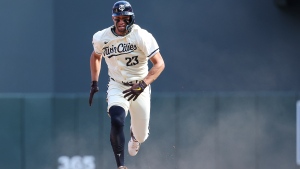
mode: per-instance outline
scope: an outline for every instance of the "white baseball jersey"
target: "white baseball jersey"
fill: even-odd
[[[98,54],[102,54],[108,66],[108,75],[117,81],[122,82],[128,82],[132,81],[141,80],[145,78],[148,73],[148,60],[155,54],[159,51],[159,47],[155,39],[152,34],[145,30],[134,24],[132,28],[130,33],[124,36],[118,36],[114,34],[111,30],[113,26],[107,28],[102,30],[95,33],[93,37],[93,43],[94,51]]]

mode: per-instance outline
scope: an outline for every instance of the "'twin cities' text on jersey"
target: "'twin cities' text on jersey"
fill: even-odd
[[[120,44],[116,46],[112,45],[111,47],[104,47],[103,50],[103,54],[102,52],[103,56],[111,55],[109,57],[109,58],[113,56],[115,56],[126,53],[130,53],[134,51],[135,50],[137,50],[137,46],[133,44],[129,43],[128,44],[120,43]]]

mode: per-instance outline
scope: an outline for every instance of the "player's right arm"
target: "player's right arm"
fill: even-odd
[[[101,68],[102,52],[101,54],[102,45],[101,40],[98,40],[102,38],[101,37],[98,33],[95,33],[93,37],[93,44],[94,50],[91,55],[90,58],[90,62],[91,80],[91,87],[89,100],[89,104],[91,107],[92,103],[94,94],[99,91],[98,85],[98,81],[100,73]]]

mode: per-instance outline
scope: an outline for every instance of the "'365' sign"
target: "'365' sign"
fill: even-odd
[[[95,162],[95,158],[92,156],[75,156],[71,157],[65,156],[61,156],[58,158],[58,162],[59,164],[58,169],[95,169],[96,167]]]

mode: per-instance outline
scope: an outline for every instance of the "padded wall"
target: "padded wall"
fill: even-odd
[[[280,169],[284,168],[297,169],[296,162],[296,101],[300,98],[297,93],[202,93],[198,94],[165,94],[153,95],[152,101],[149,139],[143,144],[139,154],[135,157],[131,157],[126,153],[125,159],[129,168],[158,168],[162,166],[166,168],[192,168],[219,169]],[[50,169],[54,168],[67,169],[93,169],[112,168],[116,167],[109,140],[110,120],[106,112],[106,104],[104,95],[96,97],[92,108],[88,104],[87,96],[83,95],[0,95],[0,151],[0,162],[1,168],[28,169]],[[125,126],[126,143],[129,139],[130,113],[128,115]]]

